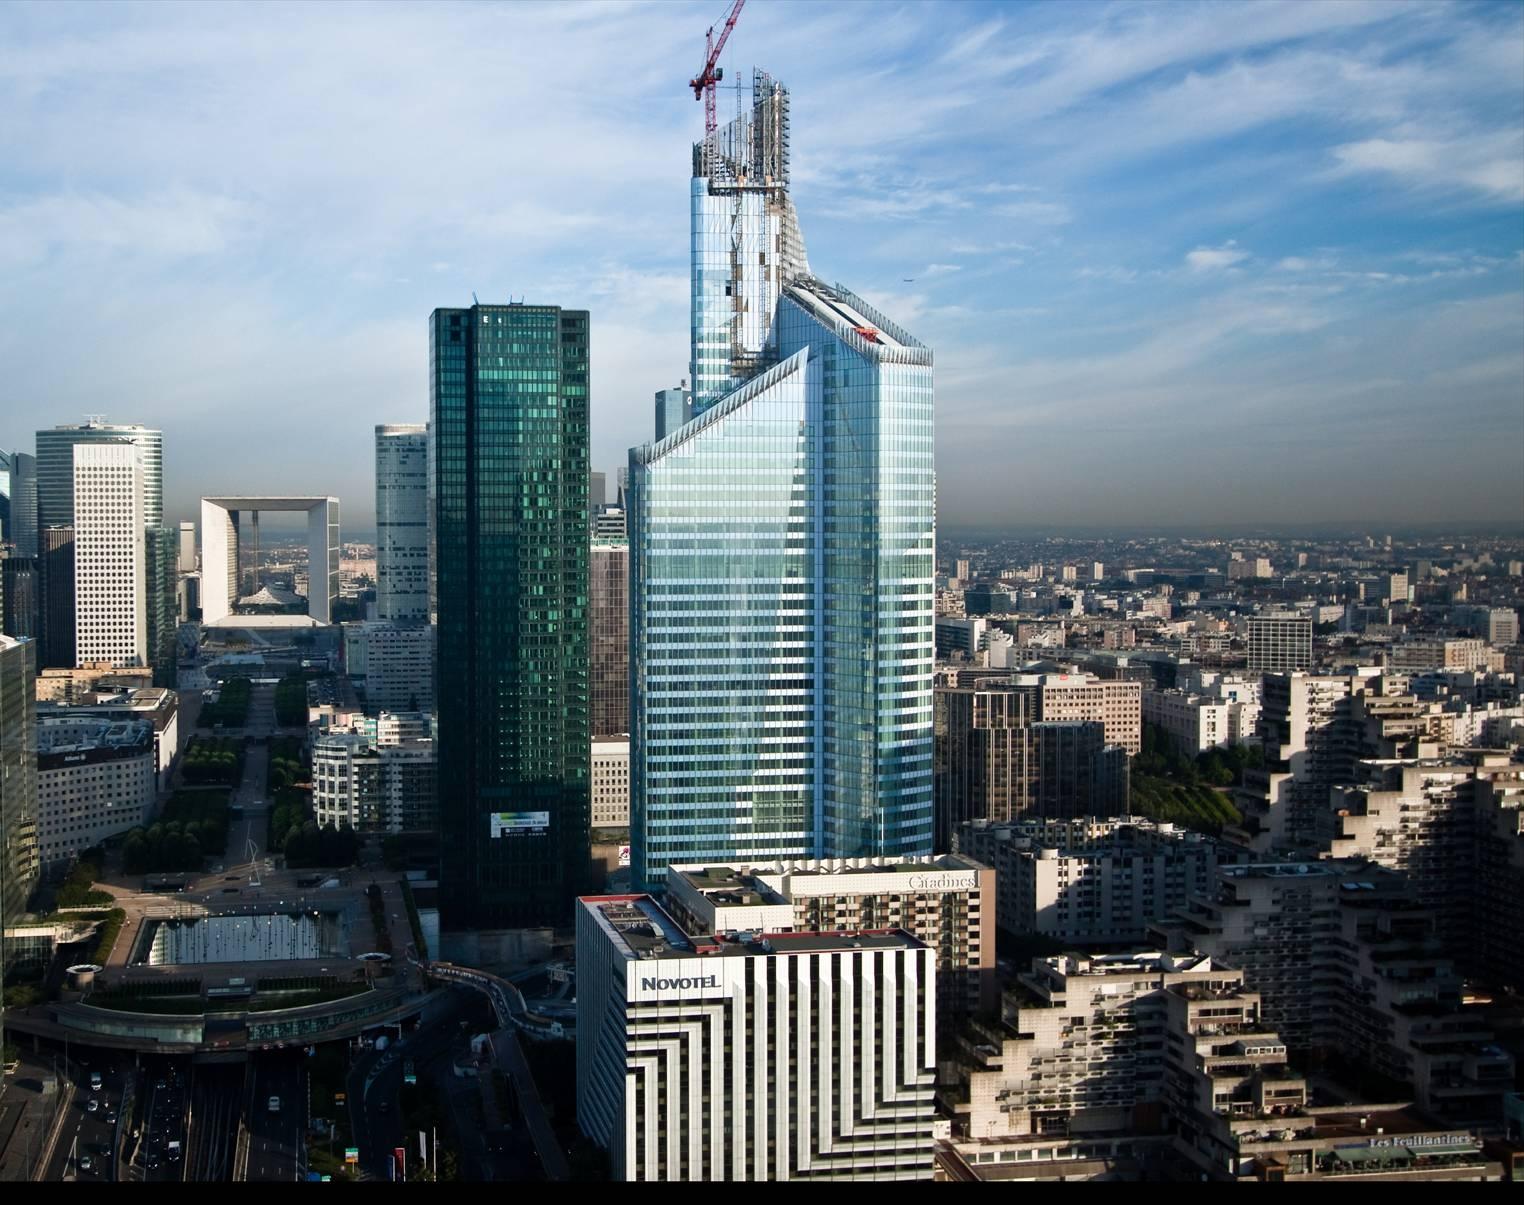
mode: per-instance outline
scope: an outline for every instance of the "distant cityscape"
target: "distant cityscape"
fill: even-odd
[[[165,518],[164,453],[177,434],[101,415],[40,430],[0,460],[0,1032],[0,1181],[523,1181],[1520,1182],[1524,1167],[1524,527],[1382,530],[1197,531],[1046,531],[938,529],[933,350],[864,297],[815,272],[791,195],[790,90],[765,70],[740,81],[733,119],[716,117],[717,62],[745,0],[732,0],[690,88],[707,101],[705,135],[691,147],[691,357],[653,392],[651,434],[612,475],[590,464],[590,354],[612,319],[568,296],[444,303],[426,316],[428,397],[374,427],[375,528],[345,530],[335,494],[207,495],[192,521]],[[261,457],[227,464],[227,489],[264,489]]]

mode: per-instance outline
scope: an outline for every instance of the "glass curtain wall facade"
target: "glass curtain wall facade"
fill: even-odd
[[[555,307],[475,305],[469,309],[437,309],[431,317],[431,422],[438,621],[437,638],[438,782],[442,844],[440,891],[442,922],[450,929],[545,925],[566,918],[587,877],[590,776],[588,677],[588,313]]]
[[[932,675],[934,658],[931,352],[853,295],[809,279],[788,286],[778,308],[775,333],[779,362],[667,439],[632,451],[631,625],[636,664],[632,680],[632,856],[641,883],[660,883],[669,862],[801,857],[926,856],[933,848]]]
[[[36,885],[39,872],[37,826],[35,713],[35,642],[0,636],[0,926],[14,922],[25,912],[27,901]]]
[[[93,423],[60,427],[36,432],[37,520],[39,526],[72,526],[74,522],[74,445],[84,443],[131,443],[142,449],[144,525],[157,527],[163,523],[162,432],[136,425]]]
[[[590,635],[589,654],[591,733],[593,737],[626,734],[629,730],[629,549],[627,544],[595,543],[590,548],[589,579],[589,611]]]

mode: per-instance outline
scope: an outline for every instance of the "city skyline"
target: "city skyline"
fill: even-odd
[[[1171,6],[887,5],[868,23],[860,5],[755,6],[726,54],[721,115],[753,63],[776,63],[799,93],[793,189],[819,260],[938,349],[939,523],[1187,524],[1204,512],[1237,524],[1517,522],[1524,423],[1524,252],[1516,218],[1524,187],[1520,10],[1504,4]],[[166,519],[193,517],[196,497],[238,487],[248,410],[272,440],[301,423],[311,436],[259,470],[262,489],[337,493],[360,531],[371,527],[370,437],[375,422],[422,422],[428,407],[421,320],[440,300],[469,294],[586,306],[606,334],[593,356],[592,464],[609,471],[650,434],[651,395],[685,376],[682,158],[702,118],[683,85],[707,8],[665,5],[375,9],[359,31],[338,10],[304,9],[300,42],[248,10],[10,6],[0,20],[23,55],[0,91],[16,121],[0,183],[0,249],[11,374],[0,446],[28,447],[35,431],[94,413],[166,430]],[[50,355],[66,322],[81,356]],[[1458,456],[1486,488],[1455,488]],[[442,89],[423,65],[449,61],[453,84]],[[547,117],[531,129],[510,117],[530,103]],[[1195,471],[1160,473],[1186,455]]]

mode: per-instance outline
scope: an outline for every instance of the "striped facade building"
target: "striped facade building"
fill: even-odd
[[[932,1173],[936,1038],[936,951],[902,930],[691,936],[647,894],[581,898],[577,907],[578,1117],[582,1131],[609,1151],[613,1180],[930,1180]]]

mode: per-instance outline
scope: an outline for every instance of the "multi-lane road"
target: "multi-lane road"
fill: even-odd
[[[250,1181],[270,1182],[306,1180],[306,1137],[308,1110],[308,1080],[304,1063],[304,1049],[257,1055],[251,1062],[252,1088],[247,1107],[248,1146],[244,1178]]]
[[[114,1157],[118,1114],[125,1080],[122,1071],[115,1061],[102,1054],[88,1061],[76,1054],[70,1063],[74,1095],[64,1114],[45,1178],[51,1180],[96,1180],[108,1182],[114,1178]],[[100,1075],[100,1088],[92,1088],[92,1073]]]

